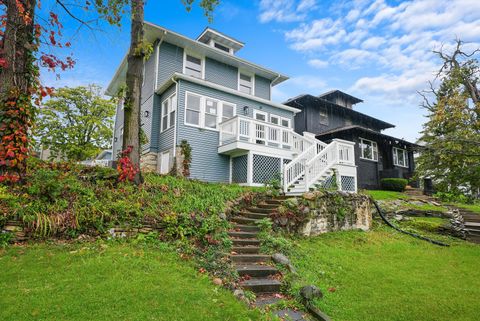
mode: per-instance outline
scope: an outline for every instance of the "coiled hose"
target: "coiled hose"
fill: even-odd
[[[388,220],[384,215],[381,209],[376,201],[372,199],[372,201],[378,213],[384,222],[389,226],[397,231],[411,236],[431,243],[437,245],[447,247],[451,246],[450,245],[445,243],[434,240],[420,235],[403,230],[399,228],[389,221]]]

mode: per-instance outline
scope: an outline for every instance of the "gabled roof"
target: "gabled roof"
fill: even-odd
[[[265,78],[272,81],[272,86],[276,85],[288,79],[288,77],[259,65],[253,63],[201,42],[190,38],[149,22],[144,22],[144,36],[147,41],[153,43],[157,40],[161,39],[161,41],[168,42],[199,54],[238,68]],[[127,65],[127,56],[126,54],[107,88],[106,94],[112,96],[116,94],[120,85],[125,82]]]
[[[312,101],[316,104],[322,104],[327,105],[336,110],[355,117],[365,119],[375,124],[380,128],[384,129],[396,127],[394,125],[376,118],[346,107],[336,104],[328,100],[315,96],[308,94],[303,94],[292,98],[283,103],[284,104],[301,109],[305,109],[305,104],[307,100]]]
[[[318,96],[320,98],[322,98],[328,100],[339,96],[343,98],[347,99],[352,102],[352,104],[363,102],[363,100],[355,97],[344,92],[339,90],[331,90]]]

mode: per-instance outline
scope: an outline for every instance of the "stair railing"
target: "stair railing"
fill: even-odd
[[[328,170],[334,166],[337,162],[337,142],[332,142],[326,146],[323,150],[305,164],[305,188],[307,189],[316,183],[321,176]]]

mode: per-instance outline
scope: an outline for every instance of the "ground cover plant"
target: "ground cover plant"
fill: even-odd
[[[112,241],[107,242],[64,244],[39,244],[24,246],[12,246],[0,251],[0,287],[2,291],[0,298],[0,319],[5,321],[16,320],[188,320],[260,320],[266,317],[256,310],[249,310],[246,305],[236,299],[228,290],[213,285],[206,274],[200,274],[189,261],[181,260],[173,248],[165,243],[122,242]]]
[[[480,263],[480,246],[441,236],[435,236],[450,243],[452,247],[440,247],[381,227],[369,232],[354,231],[330,233],[313,238],[300,240],[291,258],[300,277],[293,280],[293,291],[306,284],[314,284],[320,287],[325,296],[315,302],[316,306],[336,320],[413,320],[425,321],[432,320],[474,320],[478,318],[477,299],[480,294],[480,272],[477,267]]]

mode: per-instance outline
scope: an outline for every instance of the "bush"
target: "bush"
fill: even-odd
[[[404,191],[408,182],[408,180],[407,179],[397,178],[383,178],[385,179],[381,179],[381,186],[383,190],[395,191],[402,192]]]

